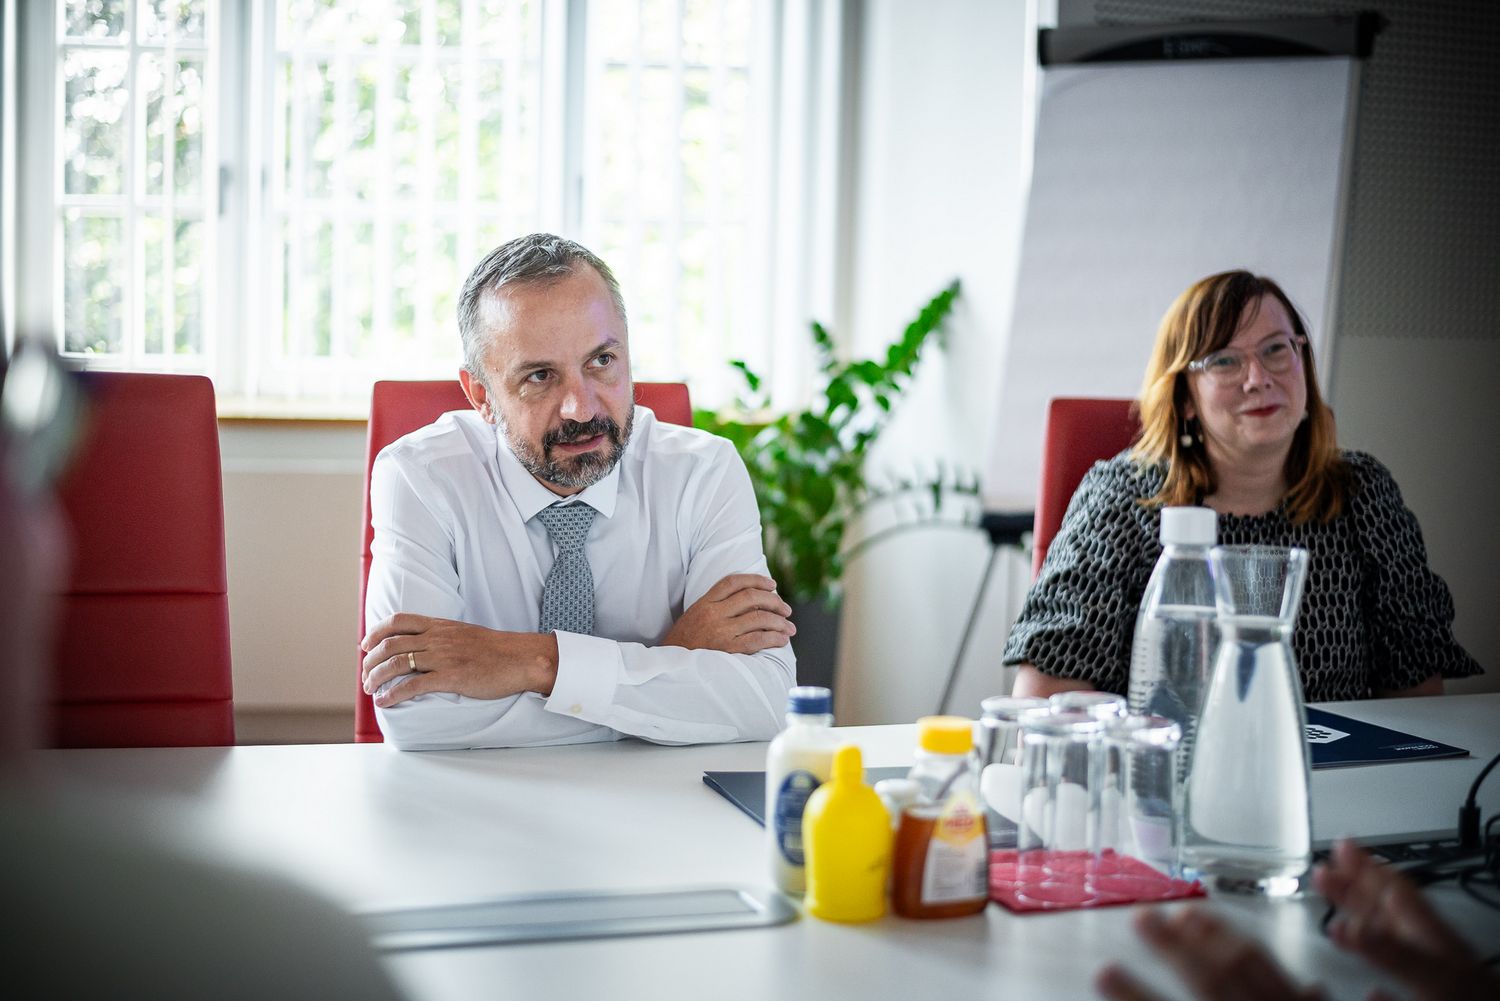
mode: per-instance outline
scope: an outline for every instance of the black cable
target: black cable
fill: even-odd
[[[1458,824],[1459,840],[1462,847],[1472,849],[1480,847],[1480,812],[1477,802],[1478,790],[1485,779],[1500,761],[1500,754],[1496,754],[1480,772],[1472,784],[1465,802],[1460,808]]]
[[[1497,885],[1489,873],[1466,870],[1458,874],[1458,884],[1471,898],[1491,908],[1500,909],[1500,896],[1492,896],[1485,892],[1480,892],[1478,886],[1495,886],[1500,891],[1500,885]]]
[[[1487,776],[1496,766],[1500,761],[1500,753],[1497,753],[1480,772],[1471,786],[1467,799],[1467,803],[1471,805],[1475,803],[1478,791],[1483,781]]]

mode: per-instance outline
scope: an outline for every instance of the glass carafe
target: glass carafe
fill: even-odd
[[[1217,547],[1211,551],[1220,637],[1202,710],[1187,789],[1182,849],[1185,868],[1215,889],[1285,896],[1295,892],[1310,862],[1309,766],[1305,738],[1305,711],[1291,637],[1307,571],[1307,550],[1269,547]]]

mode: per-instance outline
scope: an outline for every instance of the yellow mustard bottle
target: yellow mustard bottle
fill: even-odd
[[[831,780],[818,788],[807,802],[803,820],[806,860],[806,908],[813,915],[824,920],[852,923],[871,921],[884,916],[892,842],[891,822],[887,810],[872,788],[865,783],[861,752],[856,745],[845,744],[835,752]]]

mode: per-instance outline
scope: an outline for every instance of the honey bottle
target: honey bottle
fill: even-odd
[[[974,757],[972,721],[961,717],[937,716],[917,720],[919,748],[909,777],[920,787],[917,799],[903,810],[896,836],[892,883],[892,901],[895,912],[908,918],[936,918],[960,916],[982,912],[988,900],[988,846],[984,816],[978,794],[977,763]]]

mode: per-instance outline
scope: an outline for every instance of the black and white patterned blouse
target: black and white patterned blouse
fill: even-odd
[[[1353,450],[1342,454],[1352,473],[1350,497],[1342,515],[1329,523],[1291,524],[1283,507],[1261,516],[1218,515],[1220,544],[1295,546],[1309,550],[1309,572],[1292,641],[1307,701],[1369,698],[1378,690],[1399,690],[1419,684],[1435,672],[1450,679],[1482,673],[1482,669],[1452,637],[1453,604],[1447,584],[1429,569],[1420,528],[1388,470],[1371,456]],[[1096,465],[1084,476],[1004,648],[1004,664],[1030,663],[1049,676],[1087,681],[1100,690],[1126,694],[1136,612],[1161,548],[1159,538],[1160,509],[1137,502],[1160,491],[1164,467],[1140,467],[1123,453]]]

